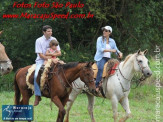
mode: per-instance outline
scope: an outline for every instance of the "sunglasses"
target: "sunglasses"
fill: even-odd
[[[105,30],[105,29],[102,31],[109,32],[111,31],[109,30]]]

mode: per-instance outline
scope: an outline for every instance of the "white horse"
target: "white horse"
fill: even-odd
[[[131,116],[131,112],[130,110],[128,96],[130,92],[130,84],[135,72],[142,72],[142,74],[146,77],[148,77],[152,75],[152,71],[150,69],[148,65],[148,60],[145,56],[146,52],[147,54],[147,50],[146,50],[143,52],[140,51],[140,49],[137,53],[128,55],[123,62],[120,63],[117,69],[115,74],[107,79],[108,78],[103,79],[103,85],[102,83],[103,90],[105,94],[106,98],[111,100],[112,107],[113,113],[114,122],[116,122],[118,117],[118,102],[121,104],[126,113],[125,117],[122,118],[118,121],[122,122],[125,121]],[[65,122],[68,122],[69,120],[69,112],[71,108],[74,101],[79,93],[80,93],[85,89],[84,84],[82,81],[81,83],[79,78],[75,82],[76,85],[73,85],[73,89],[69,97],[70,101],[68,103],[67,101],[67,106]],[[88,101],[88,109],[92,122],[96,122],[95,121],[93,113],[94,97],[94,96],[87,93]]]
[[[4,75],[10,73],[12,71],[13,67],[11,63],[11,61],[8,57],[5,51],[5,47],[0,43],[0,75]],[[0,36],[2,32],[3,31],[0,31]]]

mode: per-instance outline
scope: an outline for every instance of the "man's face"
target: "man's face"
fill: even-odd
[[[52,29],[47,29],[46,32],[43,32],[46,38],[50,38],[52,35]]]

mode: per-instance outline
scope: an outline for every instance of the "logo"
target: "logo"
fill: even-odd
[[[29,121],[31,120],[32,122],[33,118],[33,106],[31,105],[2,105],[2,120],[5,121],[17,121],[15,120],[20,121]]]

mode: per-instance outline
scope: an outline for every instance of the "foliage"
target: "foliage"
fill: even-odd
[[[14,77],[15,73],[13,72],[7,75],[3,76],[0,77],[0,91],[13,91],[14,86],[13,88],[14,84]]]

